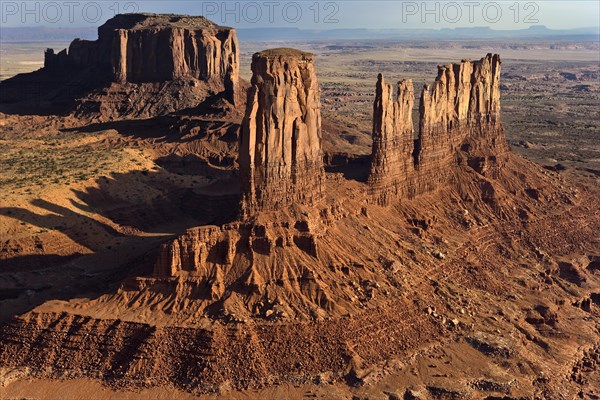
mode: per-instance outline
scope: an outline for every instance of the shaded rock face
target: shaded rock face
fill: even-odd
[[[323,172],[321,142],[321,120],[319,87],[313,62],[314,55],[291,49],[275,49],[257,53],[253,56],[252,67],[253,74],[252,86],[248,92],[247,106],[240,137],[240,153],[239,157],[242,192],[242,215],[249,215],[258,211],[274,210],[294,204],[309,204],[321,195],[323,180]]]
[[[203,17],[196,17],[176,15],[134,14],[116,15],[98,29],[98,38],[95,42],[77,39],[70,44],[68,52],[64,50],[56,54],[49,48],[45,54],[45,70],[81,70],[92,67],[103,73],[109,81],[121,83],[154,83],[191,78],[220,85],[231,102],[235,103],[239,76],[239,49],[236,31],[231,28],[218,26]]]
[[[164,245],[155,267],[155,275],[160,276],[176,276],[182,272],[195,275],[218,278],[219,271],[211,268],[220,265],[231,265],[236,252],[235,245],[240,236],[232,230],[224,232],[218,226],[207,226],[189,232],[167,245]]]
[[[500,56],[489,54],[478,62],[464,60],[460,63],[438,67],[438,75],[432,87],[425,85],[422,91],[419,108],[419,134],[412,144],[412,123],[411,110],[415,99],[411,81],[403,81],[398,84],[398,95],[396,100],[392,100],[392,87],[384,83],[383,76],[379,77],[374,108],[373,147],[371,172],[369,177],[370,187],[375,202],[385,205],[397,196],[412,197],[433,190],[452,179],[453,166],[466,163],[482,175],[493,175],[502,164],[507,149],[506,142],[500,121]]]

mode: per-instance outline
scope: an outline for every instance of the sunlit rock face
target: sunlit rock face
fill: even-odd
[[[264,210],[274,210],[293,204],[309,204],[319,197],[322,191],[323,173],[321,142],[321,120],[319,87],[314,66],[314,55],[291,49],[274,49],[257,53],[253,56],[252,67],[253,74],[251,87],[248,93],[247,107],[240,139],[240,154],[239,159],[242,190],[242,214],[247,215]]]
[[[425,85],[422,91],[419,106],[418,136],[414,138],[412,112],[414,101],[413,83],[409,80],[399,82],[395,100],[392,86],[386,83],[381,73],[377,82],[373,116],[373,145],[369,186],[374,202],[384,205],[399,197],[411,198],[446,184],[452,179],[452,167],[465,162],[480,174],[494,174],[502,165],[508,148],[500,121],[500,56],[489,54],[477,62],[465,60],[458,63],[438,67],[438,75],[433,85]]]

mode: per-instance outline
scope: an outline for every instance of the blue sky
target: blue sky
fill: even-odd
[[[316,29],[351,28],[440,28],[488,26],[494,29],[522,29],[534,25],[544,25],[550,28],[561,29],[599,26],[600,16],[600,2],[596,0],[572,1],[545,0],[537,1],[469,1],[340,0],[336,1],[297,0],[187,1],[144,0],[140,1],[106,0],[86,1],[65,0],[49,1],[14,1],[0,0],[0,23],[4,26],[14,27],[23,26],[45,26],[68,27],[98,26],[116,13],[130,12],[180,13],[206,16],[217,23],[242,28],[261,27],[292,27]]]

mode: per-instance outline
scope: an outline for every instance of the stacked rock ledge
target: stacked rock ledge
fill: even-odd
[[[49,71],[79,71],[92,68],[105,80],[118,83],[155,83],[171,81],[179,79],[195,79],[213,84],[221,89],[231,103],[237,104],[239,80],[239,46],[235,29],[216,25],[204,17],[198,16],[151,14],[121,14],[115,16],[98,28],[98,39],[94,41],[75,39],[67,49],[55,54],[53,49],[45,50],[45,68]]]

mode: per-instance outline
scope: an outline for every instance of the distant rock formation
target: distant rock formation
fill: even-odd
[[[146,14],[125,14],[115,16],[98,28],[98,39],[94,41],[75,39],[68,48],[57,53],[52,49],[46,49],[43,69],[27,74],[21,74],[0,82],[0,112],[12,114],[73,114],[76,118],[103,121],[134,118],[144,119],[202,106],[236,113],[236,107],[243,107],[245,98],[239,94],[245,91],[245,82],[239,78],[239,46],[235,29],[219,26],[201,16]]]
[[[432,90],[428,84],[423,87],[419,109],[419,135],[412,145],[412,109],[414,94],[411,81],[403,81],[399,83],[397,100],[393,101],[391,86],[386,84],[380,74],[378,81],[374,110],[372,166],[369,178],[370,188],[376,202],[384,205],[397,196],[413,197],[432,190],[451,179],[452,167],[463,161],[482,174],[494,174],[494,169],[502,164],[502,157],[507,151],[506,142],[500,121],[500,56],[489,54],[476,63],[465,59],[460,63],[438,67],[438,74]]]
[[[319,87],[313,63],[314,58],[312,54],[292,49],[273,49],[254,54],[252,62],[252,86],[248,92],[247,107],[240,137],[240,153],[239,158],[242,187],[242,214],[247,215],[264,210],[275,210],[296,203],[310,203],[319,196],[322,190],[323,170],[321,147],[321,123]]]
[[[235,29],[218,26],[205,18],[200,16],[141,14],[123,14],[114,17],[98,28],[98,39],[94,41],[76,39],[70,44],[68,52],[64,50],[56,54],[49,48],[45,54],[45,68],[52,70],[79,70],[91,67],[95,67],[110,74],[110,81],[121,83],[128,82],[132,83],[163,82],[184,78],[191,78],[209,82],[221,82],[230,101],[235,103],[239,74],[239,47]]]

